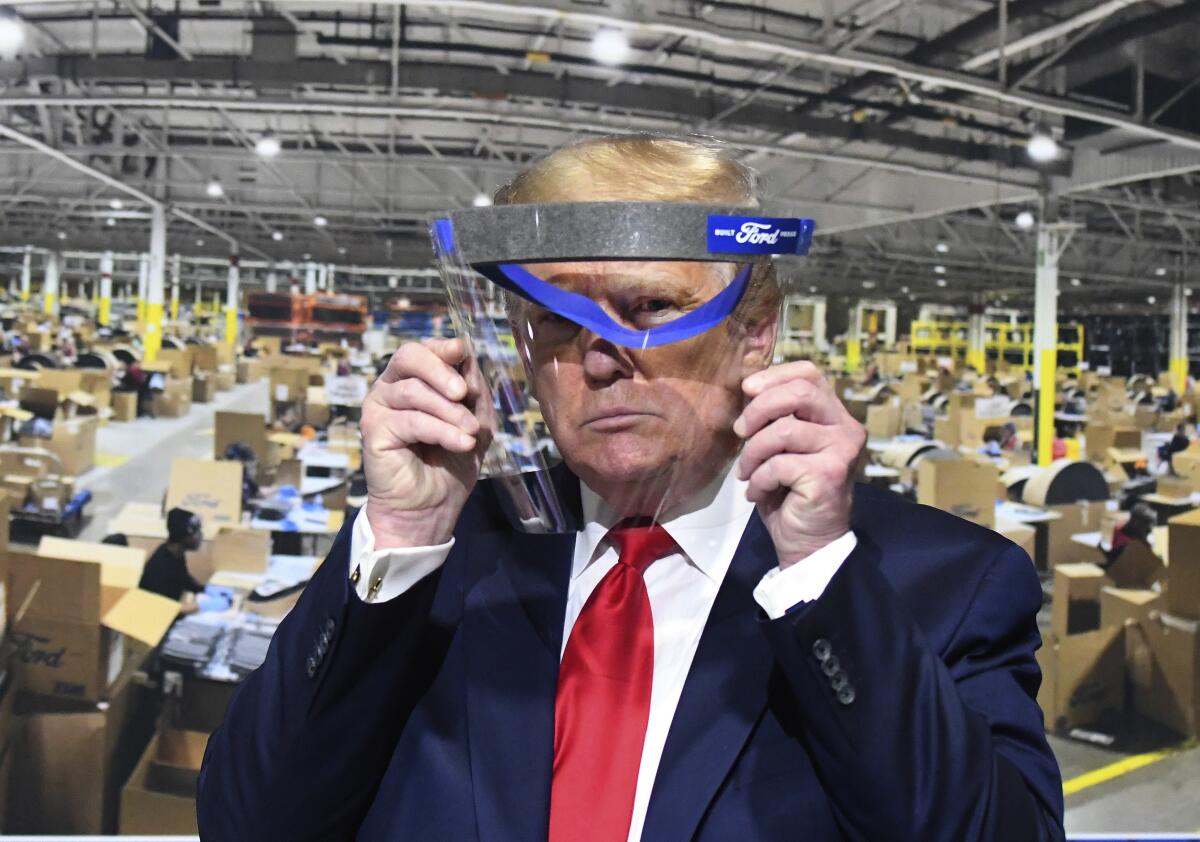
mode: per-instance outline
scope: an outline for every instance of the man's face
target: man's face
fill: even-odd
[[[185,542],[185,548],[188,550],[197,550],[201,546],[202,540],[202,530],[201,523],[198,517],[193,516],[189,524],[189,529],[188,536]]]
[[[738,442],[730,427],[743,407],[741,381],[747,374],[768,364],[774,344],[775,318],[743,329],[724,323],[690,339],[645,350],[621,348],[544,309],[522,303],[514,314],[514,334],[520,338],[535,393],[550,431],[566,462],[581,479],[597,491],[629,483],[691,485],[692,492],[712,478],[736,452]],[[699,307],[721,291],[733,274],[732,267],[695,262],[610,262],[542,264],[529,267],[537,276],[594,300],[618,323],[638,331],[667,323]]]

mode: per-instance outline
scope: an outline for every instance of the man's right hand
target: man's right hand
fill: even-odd
[[[399,348],[362,403],[361,425],[368,499],[365,509],[377,549],[437,545],[449,540],[460,513],[476,481],[483,456],[491,440],[495,421],[486,387],[474,362],[467,359],[465,344],[460,338],[406,343]]]

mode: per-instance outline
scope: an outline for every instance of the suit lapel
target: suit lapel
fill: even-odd
[[[767,640],[759,626],[759,609],[751,593],[761,578],[776,563],[771,539],[757,514],[752,515],[709,616],[679,702],[658,769],[643,832],[644,839],[690,839],[714,796],[729,772],[766,705],[768,677],[774,660]]]
[[[548,832],[549,800],[553,755],[554,707],[566,594],[575,538],[574,533],[553,535],[505,534],[492,533],[473,553],[487,568],[466,596],[462,630],[466,655],[467,706],[470,762],[479,839],[499,841],[545,839]]]

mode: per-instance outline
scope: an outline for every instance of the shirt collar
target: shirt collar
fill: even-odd
[[[717,584],[722,580],[754,506],[745,496],[747,483],[737,478],[734,461],[704,489],[661,517],[658,522],[667,530],[691,563]],[[585,525],[582,534],[586,544],[585,562],[572,571],[572,577],[577,576],[599,556],[606,534],[621,519],[597,493],[581,481],[580,486],[582,511]]]

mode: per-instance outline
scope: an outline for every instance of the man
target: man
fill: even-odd
[[[521,534],[502,513],[496,483],[476,482],[491,412],[458,339],[401,346],[369,394],[361,414],[368,499],[277,632],[264,666],[240,688],[208,746],[199,784],[199,827],[204,840],[734,840],[997,840],[1061,840],[1061,781],[1036,706],[1039,585],[1028,556],[996,533],[851,482],[865,435],[811,363],[770,366],[778,319],[779,289],[761,276],[727,321],[684,342],[631,351],[549,314],[551,332],[518,339],[545,421],[566,464],[555,479],[580,528],[568,534]],[[751,175],[730,157],[702,144],[636,136],[584,142],[543,159],[499,193],[497,204],[608,201],[756,204]],[[538,266],[542,277],[571,276],[603,294],[626,267],[599,262],[586,267]],[[699,288],[711,275],[684,264],[656,284],[665,290]],[[636,303],[651,316],[676,305],[665,292]],[[708,296],[696,294],[678,309],[689,312]],[[708,360],[708,379],[686,376]]]
[[[169,511],[167,517],[168,540],[159,546],[146,562],[138,587],[181,602],[183,614],[197,611],[196,594],[203,592],[203,586],[189,572],[186,565],[186,552],[196,550],[201,546],[202,534],[201,521],[193,512],[177,507]]]

